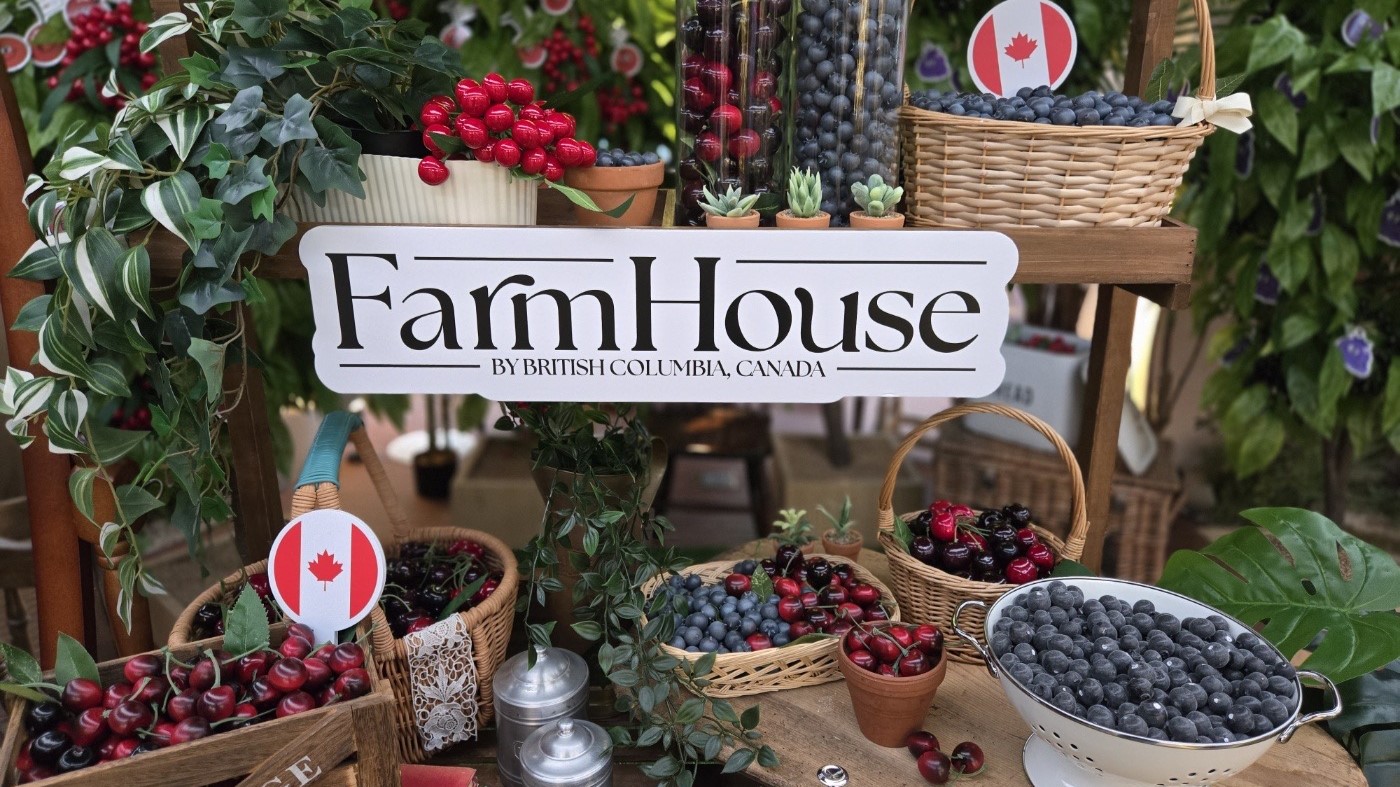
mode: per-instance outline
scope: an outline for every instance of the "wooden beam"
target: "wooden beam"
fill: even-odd
[[[71,465],[65,455],[50,453],[46,437],[36,428],[34,442],[22,454],[35,575],[40,661],[45,668],[53,667],[57,634],[63,632],[83,640],[90,629],[85,613],[84,587],[91,588],[90,576],[84,581],[78,540],[72,526],[73,507],[66,483]],[[0,236],[0,307],[5,319],[5,333],[10,365],[39,374],[48,374],[32,362],[38,351],[37,333],[9,330],[9,325],[24,304],[45,293],[43,284],[11,278],[9,273],[35,239],[29,227],[26,209],[19,200],[26,178],[34,169],[23,120],[8,75],[0,72],[0,100],[4,100],[0,118],[0,196],[0,226],[7,228]]]
[[[265,390],[261,369],[235,364],[225,368],[225,388],[243,385],[242,397],[228,418],[227,426],[231,457],[231,488],[233,492],[232,507],[234,514],[235,540],[244,566],[267,558],[273,540],[285,523],[276,471]],[[252,352],[257,353],[257,337],[250,310],[240,304],[245,328],[245,341]]]

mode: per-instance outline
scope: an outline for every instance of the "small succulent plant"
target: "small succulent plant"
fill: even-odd
[[[809,169],[804,171],[794,167],[791,172],[788,181],[788,203],[791,214],[798,218],[811,218],[821,213],[821,200],[822,194],[819,176]]]
[[[700,206],[707,214],[724,217],[739,217],[744,216],[751,212],[759,198],[758,194],[744,196],[740,190],[730,185],[724,194],[718,196],[706,186],[703,189],[704,201]]]
[[[834,515],[821,505],[817,506],[818,511],[826,517],[833,525],[829,532],[834,536],[830,540],[836,543],[851,543],[859,538],[859,532],[854,530],[855,521],[851,517],[852,502],[848,494],[838,515]]]
[[[794,546],[801,547],[816,540],[811,522],[807,517],[807,510],[791,509],[779,510],[779,518],[774,521],[771,536],[777,544],[789,544]]]
[[[886,216],[896,206],[903,196],[903,191],[902,187],[887,184],[879,174],[873,174],[866,183],[856,183],[851,186],[853,196],[857,203],[868,216],[875,218]]]

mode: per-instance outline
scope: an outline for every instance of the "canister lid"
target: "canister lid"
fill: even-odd
[[[548,719],[567,714],[571,707],[587,692],[588,670],[586,662],[578,654],[558,648],[540,649],[533,669],[528,664],[528,652],[523,652],[507,660],[497,671],[493,678],[494,703],[499,715],[524,721]]]
[[[527,787],[554,787],[558,785],[580,786],[593,784],[596,779],[611,769],[611,739],[602,727],[586,720],[566,718],[558,720],[535,731],[527,738],[520,751],[521,766]]]

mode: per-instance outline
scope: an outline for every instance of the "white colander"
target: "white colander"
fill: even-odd
[[[1334,697],[1332,709],[1300,716],[1301,703],[1281,729],[1233,743],[1203,744],[1145,739],[1096,725],[1057,708],[1020,685],[1001,669],[999,662],[982,643],[989,641],[993,626],[1018,594],[1055,580],[1042,580],[1021,586],[1003,596],[989,608],[981,601],[962,602],[953,615],[953,631],[981,654],[991,675],[999,680],[1012,705],[1033,731],[1022,752],[1027,778],[1037,787],[1191,787],[1208,785],[1231,776],[1250,766],[1277,742],[1284,743],[1304,724],[1335,718],[1342,710],[1341,699],[1334,684],[1324,676],[1307,670],[1297,672],[1325,685]],[[1131,603],[1144,599],[1151,601],[1159,612],[1167,612],[1179,618],[1220,615],[1229,621],[1232,636],[1251,629],[1210,607],[1175,593],[1126,580],[1074,577],[1060,580],[1081,588],[1086,599],[1109,594]],[[970,605],[987,609],[982,641],[958,627],[959,615]],[[1301,698],[1302,685],[1295,677],[1296,695]]]

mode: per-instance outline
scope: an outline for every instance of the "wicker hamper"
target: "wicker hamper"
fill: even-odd
[[[1054,455],[1030,451],[1016,444],[972,434],[960,424],[944,425],[934,446],[933,481],[938,496],[975,506],[1018,502],[1026,506],[1043,522],[1068,522],[1071,511],[1071,493],[1064,481],[1063,467]],[[1154,583],[1164,567],[1171,526],[1181,508],[1184,497],[1181,481],[1173,465],[1170,443],[1163,443],[1151,467],[1141,477],[1130,474],[1120,466],[1114,478],[1105,556],[1115,558],[1106,574],[1140,582]]]
[[[915,226],[982,227],[1029,226],[1056,227],[1157,227],[1169,213],[1175,194],[1196,151],[1213,128],[1209,123],[1171,127],[1062,126],[966,117],[924,110],[907,104],[899,110],[907,222]],[[1215,98],[1215,61],[1211,21],[1206,0],[1192,0],[1200,35],[1201,65],[1198,98]]]
[[[1088,525],[1084,486],[1078,464],[1067,444],[1043,421],[1023,411],[1000,405],[974,402],[955,406],[932,416],[922,422],[901,441],[890,462],[882,488],[877,512],[880,543],[889,561],[893,589],[905,621],[913,623],[932,623],[949,632],[954,611],[964,600],[982,600],[989,606],[1007,592],[1013,592],[1017,586],[966,579],[925,564],[909,554],[894,536],[895,513],[892,502],[901,463],[922,437],[930,431],[971,413],[984,413],[1010,418],[1031,427],[1046,437],[1056,449],[1062,472],[1067,471],[1069,477],[1060,481],[1068,490],[1071,502],[1071,524],[1065,541],[1034,522],[1031,527],[1057,557],[1078,560],[1083,552]],[[971,663],[982,663],[980,655],[958,637],[947,641],[948,654],[956,660]],[[963,626],[972,630],[981,625],[984,610],[972,609],[963,616]],[[920,512],[910,512],[897,515],[908,521]],[[943,489],[935,488],[936,497],[949,498]]]
[[[488,566],[504,575],[496,591],[483,603],[459,613],[471,636],[479,695],[477,727],[489,721],[493,713],[491,680],[495,670],[504,659],[512,627],[519,578],[515,555],[502,541],[488,534],[464,528],[412,528],[406,520],[379,458],[358,416],[343,412],[328,413],[311,446],[293,498],[291,514],[292,519],[311,510],[340,508],[339,468],[346,443],[353,441],[392,524],[394,536],[383,544],[387,558],[395,559],[401,542],[447,543],[466,538],[484,546]],[[375,658],[395,691],[396,740],[404,762],[417,762],[426,758],[411,705],[412,690],[404,641],[394,638],[382,609],[376,605],[371,614],[371,643]],[[244,568],[197,597],[177,618],[169,638],[169,645],[185,644],[192,639],[195,612],[205,603],[225,601],[226,594],[241,584],[248,574],[266,571],[266,560]]]

